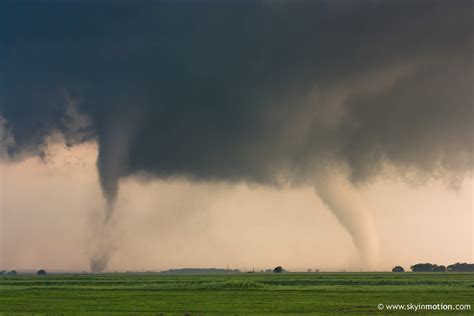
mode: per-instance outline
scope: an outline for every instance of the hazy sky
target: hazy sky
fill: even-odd
[[[118,240],[109,266],[110,270],[153,270],[183,267],[222,267],[266,269],[280,264],[290,269],[301,270],[318,268],[322,270],[359,269],[360,261],[349,236],[310,187],[278,189],[246,184],[194,183],[183,180],[142,182],[131,179],[123,181],[119,196],[113,236]],[[85,144],[69,149],[59,145],[50,146],[51,155],[46,162],[32,157],[21,162],[1,165],[1,264],[3,269],[28,269],[89,270],[89,258],[94,249],[104,203],[97,179],[96,165],[97,145]],[[457,192],[436,181],[421,184],[408,184],[395,180],[378,181],[362,188],[361,192],[375,217],[380,249],[375,269],[386,270],[399,263],[407,267],[416,262],[427,261],[442,264],[473,260],[473,181],[469,178]]]
[[[318,267],[324,269],[350,268],[385,269],[396,263],[472,261],[473,243],[472,195],[473,137],[473,1],[336,0],[296,1],[22,1],[6,0],[0,2],[0,124],[2,265],[24,269],[36,265],[60,269],[152,269],[185,266],[225,265],[265,267],[281,264],[290,268]]]

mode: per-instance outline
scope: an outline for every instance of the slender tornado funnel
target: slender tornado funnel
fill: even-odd
[[[343,173],[336,171],[332,172],[327,169],[318,173],[314,185],[316,192],[324,203],[336,217],[339,222],[350,235],[359,254],[363,266],[369,269],[373,267],[377,260],[378,246],[378,239],[373,216],[364,203],[361,197],[348,179]]]
[[[99,141],[99,153],[97,163],[98,173],[102,191],[105,199],[105,204],[104,217],[98,239],[95,252],[90,260],[90,264],[92,272],[99,273],[106,269],[109,261],[114,249],[114,241],[111,235],[111,220],[114,214],[119,187],[119,181],[125,169],[129,152],[130,143],[137,123],[137,115],[129,115],[127,116],[115,117],[110,123],[105,130],[102,137]]]

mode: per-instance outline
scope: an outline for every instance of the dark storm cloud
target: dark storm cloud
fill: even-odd
[[[363,180],[377,173],[385,162],[397,167],[434,174],[448,172],[462,173],[472,167],[472,1],[403,1],[346,1],[236,1],[228,2],[206,1],[70,1],[3,1],[0,8],[0,111],[16,143],[8,145],[10,154],[28,153],[39,154],[46,135],[55,129],[62,131],[72,145],[95,137],[99,144],[99,170],[106,195],[115,196],[118,177],[143,172],[160,177],[183,176],[195,179],[246,180],[267,183],[308,181],[308,173],[316,165],[332,161],[348,163],[354,180]],[[75,100],[77,111],[90,117],[91,125],[70,129],[70,102],[66,100]]]

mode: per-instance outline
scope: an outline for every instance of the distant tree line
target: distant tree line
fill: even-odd
[[[410,269],[414,272],[446,272],[446,266],[442,265],[438,265],[429,263],[419,263],[410,267]]]
[[[460,262],[450,265],[447,266],[447,270],[451,272],[474,272],[474,263],[469,264],[467,263],[459,263]]]
[[[0,270],[0,275],[16,275],[18,274],[16,270],[12,270],[8,271],[4,270]],[[35,273],[38,275],[45,275],[47,274],[45,270],[43,269],[40,270]]]
[[[0,275],[17,275],[17,271],[15,270],[8,271],[2,270],[0,271]]]
[[[459,263],[452,264],[447,266],[428,263],[420,263],[410,266],[410,270],[414,272],[474,272],[474,264],[463,263]],[[405,272],[404,268],[401,266],[395,266],[392,270],[392,272]]]
[[[182,268],[180,269],[170,269],[166,271],[162,271],[161,273],[180,274],[196,274],[215,273],[237,273],[241,271],[238,269],[232,269],[212,268]]]

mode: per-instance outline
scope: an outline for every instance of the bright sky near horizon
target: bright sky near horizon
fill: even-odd
[[[118,239],[109,266],[110,271],[136,270],[141,271],[188,267],[221,267],[266,269],[281,265],[291,270],[319,269],[323,271],[360,270],[360,261],[350,237],[310,187],[292,188],[273,188],[248,184],[196,183],[181,179],[166,181],[153,180],[145,182],[129,179],[122,181],[117,209],[114,238]],[[49,146],[49,155],[44,162],[37,158],[31,158],[19,163],[0,163],[0,192],[2,212],[0,218],[0,269],[40,269],[71,271],[88,271],[90,254],[94,247],[95,235],[100,228],[96,218],[101,216],[104,203],[98,182],[96,165],[97,147],[93,142],[68,149],[59,144]],[[457,192],[443,183],[432,181],[425,185],[407,184],[394,179],[379,181],[363,187],[360,191],[375,217],[380,248],[375,270],[387,270],[398,264],[407,268],[413,263],[428,262],[447,265],[458,261],[473,262],[473,180],[468,178]]]

